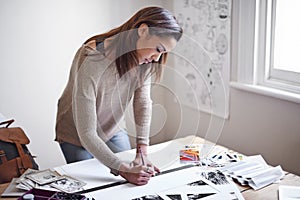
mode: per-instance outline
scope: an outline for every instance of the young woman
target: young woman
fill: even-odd
[[[139,11],[121,26],[110,31],[90,38],[84,43],[75,56],[72,65],[68,83],[58,103],[56,127],[56,139],[59,143],[67,163],[93,158],[94,157],[111,169],[112,174],[120,175],[131,183],[138,185],[145,185],[153,174],[160,171],[147,158],[147,147],[149,143],[149,134],[152,108],[151,107],[152,102],[150,97],[151,81],[152,76],[159,80],[167,57],[167,53],[175,47],[182,35],[182,30],[175,18],[168,10],[158,7],[147,7]],[[127,164],[118,158],[114,153],[127,150],[131,148],[124,121],[124,113],[131,100],[133,101],[134,118],[136,126],[136,158],[131,164]]]

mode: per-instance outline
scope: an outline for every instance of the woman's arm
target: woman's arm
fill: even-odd
[[[136,144],[139,145],[145,146],[149,145],[149,138],[151,121],[152,113],[152,102],[150,93],[151,91],[151,82],[150,78],[141,85],[136,89],[134,93],[133,104],[133,109],[136,128]],[[144,152],[145,154],[148,152]]]
[[[88,150],[91,154],[105,165],[111,168],[119,169],[121,162],[114,154],[105,143],[98,135],[97,130],[97,118],[96,99],[98,80],[98,76],[102,73],[95,65],[97,64],[95,62],[91,62],[87,56],[79,68],[76,75],[73,92],[73,100],[72,104],[73,114],[74,120],[80,141],[84,148]]]
[[[154,171],[159,172],[160,170],[149,161],[147,157],[148,153],[147,149],[149,144],[150,125],[151,125],[152,110],[151,89],[151,79],[149,78],[139,87],[136,90],[134,94],[133,105],[134,116],[136,127],[136,150],[137,148],[136,156],[135,160],[132,162],[136,165],[143,163],[142,162],[142,158],[144,155],[144,165],[148,167],[151,167],[150,172],[151,170],[151,175],[154,175]]]

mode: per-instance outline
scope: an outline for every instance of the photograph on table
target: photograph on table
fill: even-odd
[[[67,193],[72,193],[76,192],[81,189],[82,189],[84,185],[86,185],[87,184],[83,182],[74,178],[67,176],[63,176],[63,178],[59,180],[55,181],[52,184],[51,182],[51,186],[60,190]]]
[[[49,170],[46,170],[35,173],[30,174],[25,177],[39,184],[40,185],[45,185],[63,178],[64,177],[62,177],[54,172],[48,169]]]

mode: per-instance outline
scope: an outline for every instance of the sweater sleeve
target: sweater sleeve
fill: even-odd
[[[152,111],[152,102],[150,94],[151,90],[151,78],[148,78],[141,86],[136,89],[134,93],[133,106],[134,116],[136,128],[136,143],[138,144],[142,144],[149,145],[149,137],[151,121]]]
[[[86,59],[80,68],[77,73],[73,91],[73,99],[72,103],[73,115],[74,120],[80,141],[84,148],[88,150],[93,156],[105,165],[110,168],[115,169],[119,169],[121,162],[118,158],[109,148],[102,139],[98,136],[97,129],[97,121],[96,100],[98,79],[97,76],[97,66],[93,63],[89,63]]]

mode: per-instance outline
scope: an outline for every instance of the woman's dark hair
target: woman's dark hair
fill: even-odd
[[[139,65],[136,50],[136,43],[139,37],[138,34],[138,29],[141,24],[147,24],[149,28],[149,34],[154,35],[160,37],[172,37],[178,41],[179,41],[182,35],[183,31],[179,25],[175,17],[167,10],[163,8],[159,7],[147,7],[140,10],[134,15],[126,22],[122,25],[103,34],[97,35],[87,40],[85,43],[94,40],[101,42],[108,38],[113,36],[113,39],[109,46],[107,50],[115,49],[116,57],[116,65],[118,73],[120,77],[126,73],[130,70]],[[165,64],[167,56],[167,52],[161,55],[161,56],[158,62],[148,64],[150,67],[150,72],[146,67],[142,67],[142,72],[141,76],[145,78],[152,74],[156,74],[156,80],[160,80],[162,72],[162,68],[161,64]],[[150,74],[145,74],[147,70]]]

